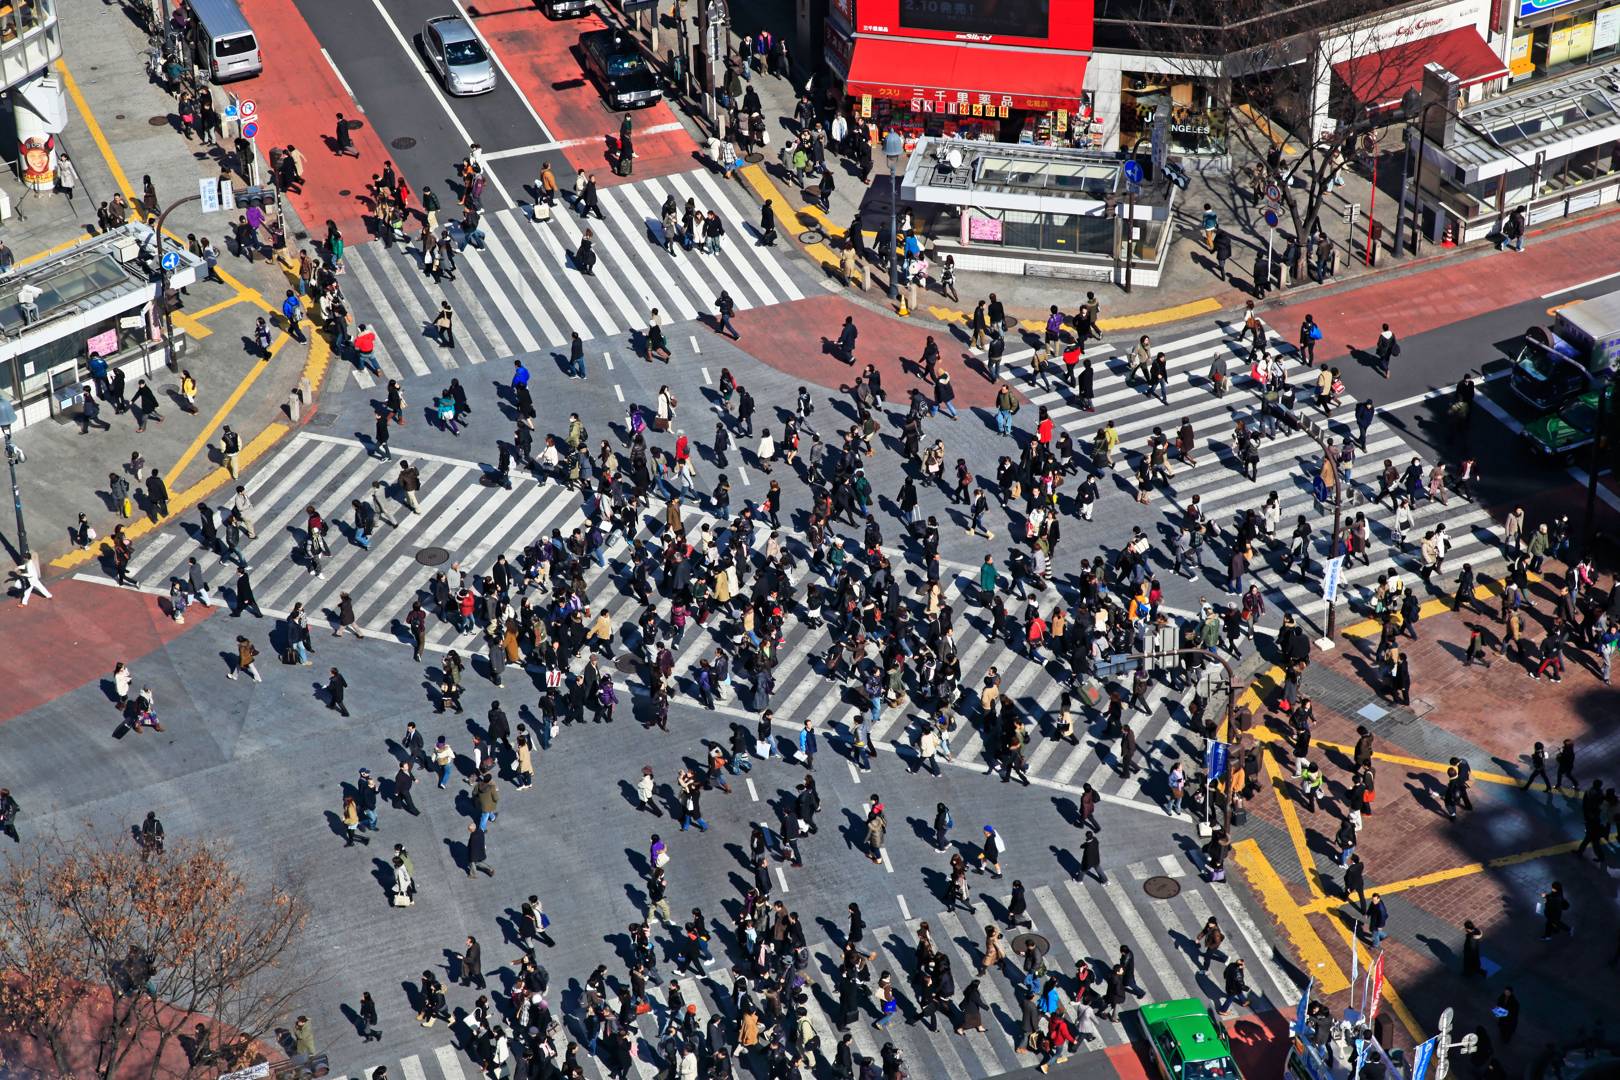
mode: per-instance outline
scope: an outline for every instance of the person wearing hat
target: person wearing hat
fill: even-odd
[[[978,870],[982,873],[987,867],[993,876],[999,879],[1002,875],[1000,860],[1004,850],[1001,839],[993,826],[986,823],[983,830],[985,838],[982,850],[980,854]]]

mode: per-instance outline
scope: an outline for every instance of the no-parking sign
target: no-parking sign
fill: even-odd
[[[243,124],[242,133],[244,138],[251,139],[255,138],[258,132],[258,125],[256,121],[249,121]]]

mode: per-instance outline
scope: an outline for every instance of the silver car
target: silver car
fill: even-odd
[[[428,20],[422,32],[422,44],[430,64],[450,94],[460,96],[492,92],[496,85],[496,71],[494,63],[478,37],[462,17],[452,14]]]

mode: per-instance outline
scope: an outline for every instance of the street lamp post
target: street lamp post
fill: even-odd
[[[20,562],[26,563],[32,557],[26,531],[20,487],[17,476],[15,451],[12,439],[12,428],[17,421],[17,413],[9,397],[0,393],[0,436],[2,436],[9,470],[17,527]]]
[[[1321,425],[1308,421],[1303,429],[1318,444],[1323,456],[1324,483],[1331,474],[1334,517],[1328,559],[1339,557],[1342,537],[1343,486],[1340,479],[1336,460],[1329,464],[1326,430]],[[1325,639],[1330,642],[1336,640],[1336,615],[1338,590],[1336,585],[1333,596],[1328,599],[1328,606]]]
[[[153,227],[160,277],[159,302],[164,324],[165,365],[172,371],[177,367],[173,344],[173,327],[170,306],[170,272],[163,264],[163,225],[169,214],[179,206],[202,199],[200,193],[182,198],[172,203],[162,211]]]
[[[888,250],[889,298],[895,301],[899,298],[897,248],[898,235],[897,212],[899,193],[897,178],[898,163],[904,152],[903,138],[892,128],[884,138],[883,151],[887,160],[891,183],[890,190],[890,225]]]

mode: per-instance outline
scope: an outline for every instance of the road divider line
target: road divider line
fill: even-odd
[[[350,85],[336,64],[334,60],[326,48],[322,47],[320,51],[337,79],[360,113],[366,112],[364,108],[355,96]]]
[[[745,784],[752,801],[759,801],[756,787],[751,777],[745,779]]]

